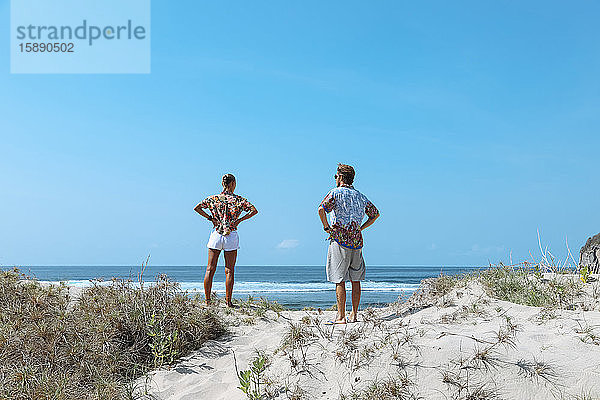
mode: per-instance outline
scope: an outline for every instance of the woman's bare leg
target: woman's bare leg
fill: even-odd
[[[232,307],[232,300],[231,302],[234,283],[234,272],[237,255],[237,250],[230,251],[224,251],[226,280],[225,284],[226,288],[226,293],[225,298],[227,306]]]
[[[212,283],[215,271],[216,271],[217,264],[220,252],[220,250],[212,249],[208,248],[208,263],[204,279],[204,285],[206,304],[210,304],[211,297]]]

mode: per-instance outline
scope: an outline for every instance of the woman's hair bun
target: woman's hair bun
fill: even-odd
[[[225,174],[222,178],[222,182],[223,186],[227,186],[236,180],[233,174]]]

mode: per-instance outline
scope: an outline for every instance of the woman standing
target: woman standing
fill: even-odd
[[[209,196],[193,209],[213,223],[214,230],[211,234],[207,244],[208,250],[208,262],[204,280],[204,285],[206,304],[210,304],[212,282],[221,250],[224,250],[226,282],[226,292],[225,299],[228,307],[232,306],[232,294],[234,282],[234,271],[239,245],[239,240],[237,229],[239,223],[256,215],[258,211],[249,201],[242,197],[233,193],[236,186],[235,177],[231,174],[225,174],[222,179],[222,185],[224,189],[220,194]],[[244,216],[240,218],[241,212],[247,212]],[[203,209],[208,209],[211,214],[206,213]]]

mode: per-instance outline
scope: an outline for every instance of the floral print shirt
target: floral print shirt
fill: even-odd
[[[344,184],[331,190],[325,197],[320,205],[327,213],[332,212],[331,219],[331,223],[330,238],[342,246],[351,249],[359,249],[363,247],[363,240],[360,228],[365,215],[371,218],[379,215],[379,211],[366,197],[351,185]]]
[[[217,195],[209,196],[200,203],[200,208],[209,209],[213,217],[213,222],[215,225],[215,229],[219,234],[226,235],[237,229],[235,222],[243,211],[247,212],[255,208],[247,199],[246,199],[229,191],[224,191]]]

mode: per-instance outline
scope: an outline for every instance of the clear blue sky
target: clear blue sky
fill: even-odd
[[[229,171],[238,177],[237,192],[251,200],[261,213],[240,227],[239,265],[324,264],[326,244],[315,209],[331,186],[337,162],[353,164],[357,171],[355,186],[380,208],[382,218],[365,233],[365,258],[368,264],[403,265],[485,264],[489,261],[521,260],[537,252],[537,228],[554,253],[563,256],[566,236],[576,257],[587,236],[600,232],[598,167],[600,108],[600,3],[591,1],[403,2],[331,1],[274,2],[154,1],[152,5],[152,73],[148,75],[9,75],[9,1],[0,2],[2,40],[0,44],[0,265],[138,265],[150,252],[153,265],[205,265],[209,224],[191,210],[198,201],[220,190],[220,176]],[[284,239],[298,246],[278,247]]]

